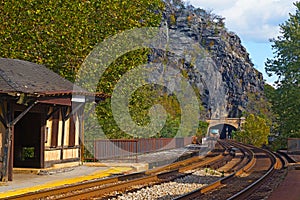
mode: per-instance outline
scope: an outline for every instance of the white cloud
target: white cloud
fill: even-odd
[[[184,0],[193,6],[203,8],[207,10],[212,10],[216,14],[220,15],[226,18],[225,20],[226,26],[229,30],[235,32],[244,40],[252,41],[257,42],[267,42],[271,38],[276,37],[279,33],[279,26],[277,26],[287,20],[289,16],[288,13],[294,13],[295,7],[293,4],[294,0],[221,0]]]

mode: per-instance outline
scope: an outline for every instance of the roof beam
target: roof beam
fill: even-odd
[[[11,122],[9,124],[10,127],[14,126],[17,122],[23,118],[25,114],[26,115],[37,103],[37,101],[34,102],[28,107]]]

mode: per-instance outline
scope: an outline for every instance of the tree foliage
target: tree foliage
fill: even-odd
[[[206,136],[209,125],[209,123],[204,121],[199,121],[199,123],[198,130],[196,135],[198,138],[202,138],[202,137]]]
[[[105,39],[123,31],[134,28],[147,27],[155,27],[160,26],[161,16],[164,5],[161,0],[124,0],[120,1],[110,0],[103,1],[95,0],[86,1],[76,0],[72,1],[42,0],[38,1],[26,0],[16,1],[2,1],[0,4],[0,57],[15,58],[29,61],[44,65],[69,80],[74,81],[77,73],[83,61],[96,45]],[[108,67],[98,85],[98,92],[103,92],[107,94],[112,94],[115,85],[123,74],[133,68],[146,62],[149,51],[146,49],[140,49],[135,51],[129,52],[117,59]],[[105,133],[108,133],[108,137],[128,137],[120,131],[114,121],[110,106],[110,98],[105,101],[96,108],[98,116],[92,116],[94,120],[86,121],[86,125],[88,125],[89,139],[100,135],[99,122]],[[140,105],[135,104],[130,107],[138,106],[137,110],[149,106],[145,98],[148,90],[132,99],[133,103],[141,99]],[[143,115],[133,114],[134,121]]]
[[[268,138],[270,131],[270,130],[266,123],[266,120],[258,116],[256,116],[252,114],[251,114],[246,117],[246,118],[245,122],[241,125],[241,130],[236,132],[235,131],[234,138],[241,142],[248,144],[251,144],[259,147],[265,144],[268,144]]]
[[[271,40],[273,43],[272,47],[275,55],[273,59],[268,59],[266,63],[266,72],[270,75],[277,75],[278,77],[276,90],[272,91],[269,96],[273,105],[273,110],[278,116],[278,131],[281,138],[294,137],[300,137],[300,63],[300,2],[293,3],[296,7],[296,14],[289,14],[289,19],[284,23],[280,25],[281,36]]]
[[[7,58],[15,58],[29,61],[45,65],[61,75],[73,81],[76,73],[82,62],[95,45],[104,39],[121,31],[135,27],[152,26],[158,26],[161,19],[161,12],[163,5],[160,0],[124,0],[120,1],[110,0],[103,1],[95,0],[84,1],[78,0],[71,1],[43,0],[36,1],[30,0],[23,0],[19,1],[14,0],[10,1],[1,1],[0,6],[0,47],[0,56]]]
[[[75,81],[76,75],[81,65],[86,57],[98,43],[125,30],[143,27],[156,27],[160,25],[164,3],[160,0],[104,0],[106,1],[94,0],[85,1],[79,0],[67,1],[55,0],[41,0],[37,1],[29,0],[11,1],[1,1],[0,6],[0,57],[13,58],[25,60],[44,65],[71,81]],[[144,125],[148,123],[147,110],[154,104],[158,103],[163,104],[168,114],[166,125],[162,131],[154,137],[173,137],[180,123],[180,116],[181,110],[178,106],[178,102],[175,96],[155,92],[153,86],[148,86],[134,93],[129,105],[132,118],[137,124]],[[121,76],[136,66],[146,63],[149,55],[149,49],[140,49],[126,53],[116,59],[107,69],[99,81],[97,91],[111,95]],[[86,137],[91,139],[101,135],[99,132],[99,122],[106,136],[110,138],[121,138],[131,137],[120,130],[114,120],[111,108],[111,99],[107,99],[96,108],[97,116],[93,113],[92,121],[86,121],[86,126],[90,134]],[[178,3],[182,1],[173,1]]]
[[[253,114],[265,119],[268,123],[270,126],[274,115],[271,108],[272,106],[267,97],[266,98],[266,93],[262,95],[261,94],[249,93],[248,96],[247,112],[246,115],[251,114]],[[266,91],[266,87],[269,87],[267,86],[266,85],[264,90]]]

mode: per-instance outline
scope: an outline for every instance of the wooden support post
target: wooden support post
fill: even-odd
[[[2,123],[5,128],[7,128],[7,124],[5,118],[4,117],[0,115],[0,123]]]
[[[13,167],[14,151],[14,126],[11,127],[10,139],[10,143],[9,147],[10,147],[9,155],[8,159],[9,157],[8,166],[8,181],[12,181],[13,179]]]
[[[9,162],[11,147],[11,141],[12,129],[13,128],[9,127],[7,128],[6,129],[4,138],[3,155],[2,173],[1,181],[4,182],[10,181],[8,180],[12,178],[10,177],[8,177],[9,167]]]
[[[3,158],[2,169],[1,180],[2,182],[6,182],[13,179],[11,178],[13,177],[9,177],[9,168],[10,168],[9,164],[11,163],[10,160],[11,156],[12,130],[12,125],[9,123],[12,119],[12,111],[11,104],[8,100],[7,104],[6,113],[3,109],[3,112],[5,112],[4,117],[5,115],[6,126],[5,124],[6,128],[4,137],[3,148]]]
[[[38,102],[35,102],[33,103],[20,114],[13,120],[10,122],[10,126],[13,126],[29,112],[37,103]]]
[[[80,153],[80,159],[83,164],[84,160],[84,109],[82,106],[78,113],[79,125],[79,137]]]
[[[68,108],[64,107],[62,109],[62,135],[61,144],[62,142],[61,147],[61,153],[60,158],[62,162],[64,158],[63,156],[64,152],[64,145],[65,139],[64,141],[65,133],[65,124],[67,117],[67,112]]]
[[[14,125],[27,113],[36,105],[36,102],[33,103],[18,116],[13,120],[13,109],[11,104],[8,100],[7,103],[7,107],[5,116],[6,126],[5,124],[6,129],[4,137],[3,150],[3,161],[1,175],[1,181],[3,182],[12,181],[13,175],[12,173],[13,169],[13,135]]]

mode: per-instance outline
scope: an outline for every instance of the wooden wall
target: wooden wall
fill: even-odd
[[[50,167],[54,164],[64,163],[69,162],[80,161],[80,122],[78,114],[70,115],[71,110],[71,106],[55,106],[48,104],[38,104],[28,112],[37,112],[43,114],[40,116],[45,116],[50,115],[47,119],[42,120],[41,129],[42,139],[41,144],[41,158],[43,163],[41,166],[45,168]],[[2,169],[3,159],[3,153],[4,135],[6,130],[4,125],[0,121],[0,169]],[[2,117],[6,116],[2,114],[3,110],[6,110],[7,105],[7,101],[1,101],[0,114]],[[16,104],[14,106],[14,111],[22,111],[27,107]],[[57,111],[57,112],[53,114],[53,111]]]
[[[80,159],[79,129],[80,125],[78,114],[76,113],[64,120],[62,115],[66,114],[69,115],[71,110],[70,106],[66,111],[66,113],[63,112],[63,108],[58,110],[46,121],[45,134],[45,152],[44,156],[45,162],[45,167],[48,167],[56,163],[61,163],[71,161],[79,161]],[[53,112],[54,108],[50,108],[50,112]]]

